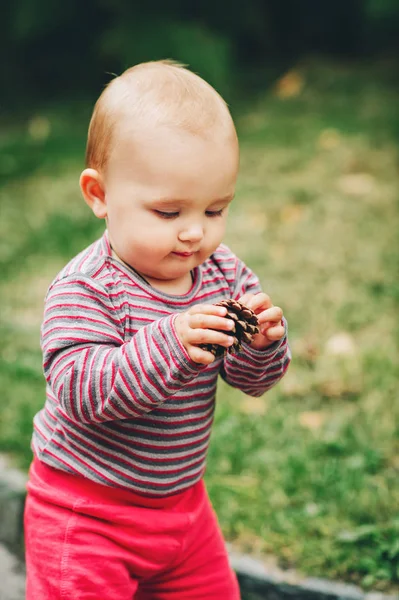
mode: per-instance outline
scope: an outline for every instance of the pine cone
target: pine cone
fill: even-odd
[[[227,307],[227,313],[225,317],[235,321],[235,329],[230,331],[224,331],[222,332],[235,337],[237,341],[233,345],[228,348],[215,344],[204,344],[200,346],[217,357],[222,356],[227,352],[239,351],[243,342],[249,344],[255,334],[259,333],[258,321],[256,315],[251,309],[237,301],[231,299],[229,300],[223,300],[215,305],[218,306]]]

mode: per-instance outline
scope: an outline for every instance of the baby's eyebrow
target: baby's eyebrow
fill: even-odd
[[[158,197],[160,198],[153,198],[150,203],[153,203],[161,205],[183,205],[189,203],[188,199],[183,199],[163,197]]]
[[[235,194],[233,193],[231,193],[226,196],[215,200],[214,203],[221,202],[231,202],[234,198]]]
[[[158,197],[160,198],[155,198],[150,202],[159,205],[182,206],[191,204],[193,201],[188,199],[182,198],[180,199],[176,198],[162,197]],[[227,203],[232,201],[234,197],[234,194],[229,194],[224,197],[218,198],[209,202],[209,205],[226,202]]]

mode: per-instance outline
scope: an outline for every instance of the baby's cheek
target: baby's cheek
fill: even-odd
[[[159,260],[167,256],[176,249],[176,244],[174,241],[166,239],[160,235],[150,234],[142,241],[140,250],[141,258],[147,261],[155,260]]]

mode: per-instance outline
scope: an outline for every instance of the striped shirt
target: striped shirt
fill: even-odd
[[[47,383],[45,407],[35,416],[32,445],[35,456],[50,466],[85,477],[105,485],[128,489],[147,496],[167,496],[187,489],[203,476],[214,411],[217,380],[219,374],[231,385],[252,396],[260,396],[282,377],[290,361],[290,353],[286,337],[260,352],[245,345],[239,353],[217,359],[207,367],[191,360],[176,334],[174,320],[177,314],[199,303],[214,303],[227,298],[237,299],[246,292],[260,291],[259,279],[226,246],[221,245],[210,258],[194,270],[192,287],[186,295],[175,296],[156,290],[128,267],[113,258],[106,231],[102,238],[75,257],[56,277],[47,292],[42,332],[44,371]]]

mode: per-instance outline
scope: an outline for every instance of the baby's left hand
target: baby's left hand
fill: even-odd
[[[283,337],[286,332],[282,323],[283,312],[281,308],[273,305],[268,295],[262,292],[254,294],[247,293],[242,296],[239,301],[253,310],[257,316],[259,324],[260,333],[255,335],[250,345],[253,348],[260,350],[266,348]]]

